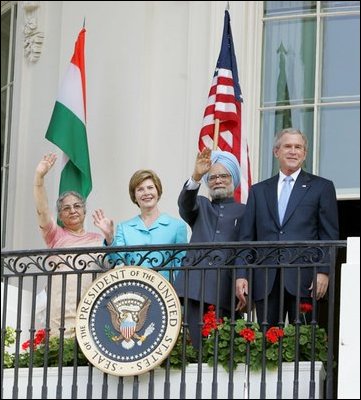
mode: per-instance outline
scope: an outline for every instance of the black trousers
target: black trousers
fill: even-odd
[[[267,311],[265,308],[265,304],[264,299],[255,302],[258,322],[261,327],[262,325],[268,329],[272,326],[279,326],[280,323],[284,323],[287,313],[289,322],[293,324],[296,320],[296,316],[297,308],[300,309],[300,304],[306,303],[312,305],[312,297],[300,297],[300,301],[297,305],[297,297],[291,294],[284,288],[281,291],[280,284],[280,273],[278,270],[273,287],[268,297]],[[312,312],[303,313],[300,311],[299,317],[302,324],[310,324],[312,317]],[[283,310],[281,310],[281,303],[280,299],[283,290],[284,301]]]

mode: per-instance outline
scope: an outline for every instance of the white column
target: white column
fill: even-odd
[[[342,264],[341,271],[340,317],[339,355],[338,368],[338,399],[360,399],[360,237],[353,237],[347,239],[347,259],[345,264]]]

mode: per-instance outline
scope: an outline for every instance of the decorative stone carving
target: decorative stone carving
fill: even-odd
[[[31,62],[36,62],[40,57],[44,39],[44,33],[39,30],[38,25],[38,10],[40,6],[40,1],[23,1],[22,4],[25,13],[24,20],[24,54],[27,59]]]

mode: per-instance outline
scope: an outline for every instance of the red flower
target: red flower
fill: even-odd
[[[217,321],[216,317],[215,308],[213,305],[209,305],[208,308],[208,312],[205,313],[203,317],[203,322],[202,335],[203,337],[207,337],[211,334],[214,329],[218,329],[218,326],[223,323],[223,320],[219,318]]]
[[[313,304],[307,303],[300,303],[300,312],[303,313],[311,312],[313,308],[312,305]]]
[[[207,326],[208,327],[203,327],[202,332],[202,336],[204,337],[208,337],[210,335],[211,331],[211,329]]]
[[[45,336],[46,334],[44,329],[41,329],[36,332],[36,333],[34,341],[35,346],[39,345],[40,344],[45,341]]]
[[[266,333],[266,338],[268,342],[272,343],[276,343],[280,337],[283,337],[284,335],[283,329],[276,327],[270,327]]]
[[[254,331],[252,329],[248,328],[243,328],[239,333],[239,335],[245,339],[246,341],[250,342],[254,341],[256,336]]]
[[[44,329],[41,329],[36,332],[35,337],[33,343],[33,348],[36,349],[36,347],[40,344],[44,342],[46,333]],[[32,344],[30,340],[26,340],[22,345],[22,349],[24,350],[27,350]]]
[[[22,345],[22,349],[24,350],[27,350],[29,348],[30,344],[30,340],[25,341]]]

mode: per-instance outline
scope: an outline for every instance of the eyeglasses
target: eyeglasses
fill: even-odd
[[[215,182],[218,178],[222,181],[226,181],[231,175],[226,173],[224,173],[220,174],[210,175],[208,178],[208,182]]]
[[[76,203],[72,205],[65,205],[65,206],[61,208],[61,212],[68,213],[70,213],[72,208],[75,210],[73,211],[77,211],[77,212],[84,208],[84,204],[80,203]]]

